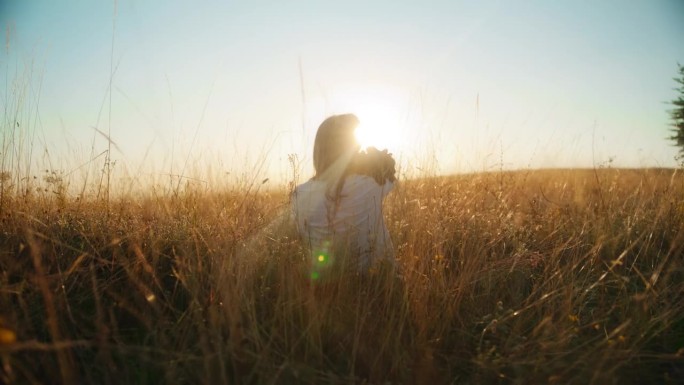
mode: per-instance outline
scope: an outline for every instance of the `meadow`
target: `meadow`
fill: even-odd
[[[233,188],[190,186],[171,194],[152,188],[142,193],[75,197],[45,177],[30,189],[18,189],[9,174],[3,175],[0,205],[0,383],[197,384],[671,384],[684,382],[684,175],[680,169],[595,169],[578,170],[529,170],[492,172],[405,180],[385,201],[385,216],[396,250],[400,270],[378,269],[368,277],[350,276],[324,282],[310,279],[310,262],[288,219],[288,186],[266,190],[257,183]]]

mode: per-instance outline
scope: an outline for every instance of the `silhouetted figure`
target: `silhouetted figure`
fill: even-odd
[[[299,234],[310,249],[312,261],[311,278],[315,280],[346,270],[365,274],[380,261],[388,261],[391,265],[395,264],[393,246],[383,218],[382,201],[394,187],[395,177],[395,163],[390,153],[371,148],[362,153],[353,133],[360,122],[353,113],[328,117],[319,127],[315,139],[313,157],[315,176],[310,180],[296,187],[292,201],[292,208]]]

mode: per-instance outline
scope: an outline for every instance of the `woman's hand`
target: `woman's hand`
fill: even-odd
[[[388,181],[392,182],[396,181],[396,171],[395,167],[396,163],[391,154],[385,149],[381,151],[374,147],[368,147],[365,152],[358,153],[354,160],[352,161],[351,170],[352,172],[373,177],[379,185],[384,185]]]

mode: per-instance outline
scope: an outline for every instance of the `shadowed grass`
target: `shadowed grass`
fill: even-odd
[[[389,197],[384,210],[399,260],[400,276],[380,269],[367,278],[351,276],[320,284],[309,279],[308,261],[287,218],[287,192],[188,190],[172,197],[153,193],[110,200],[108,213],[102,201],[36,194],[18,195],[6,191],[0,239],[0,328],[16,335],[16,340],[0,344],[1,378],[4,383],[86,382],[91,383],[455,383],[676,383],[684,373],[684,177],[672,170],[549,170],[477,174],[406,181]]]

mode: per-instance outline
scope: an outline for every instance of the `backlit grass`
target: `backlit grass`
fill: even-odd
[[[133,196],[75,199],[63,191],[26,192],[5,185],[0,204],[0,383],[280,383],[284,384],[413,383],[419,384],[508,383],[611,384],[678,383],[684,376],[684,179],[680,171],[599,169],[497,172],[404,181],[388,198],[384,211],[399,261],[398,273],[379,268],[369,277],[350,276],[324,282],[312,281],[306,255],[288,219],[287,189],[265,192],[244,188],[229,190],[207,188],[166,195],[153,191]]]

